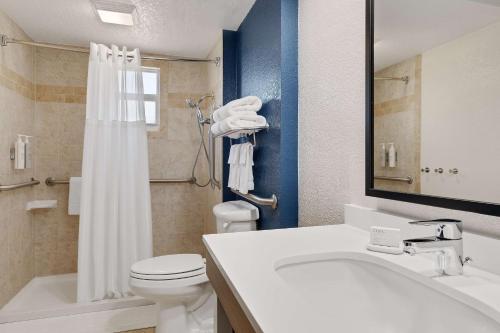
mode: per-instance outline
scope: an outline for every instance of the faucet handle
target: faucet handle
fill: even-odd
[[[436,225],[436,237],[443,240],[457,240],[462,239],[462,235],[463,225],[462,221],[453,219],[442,218],[440,219],[413,221],[409,222],[410,224],[417,225],[427,226]]]

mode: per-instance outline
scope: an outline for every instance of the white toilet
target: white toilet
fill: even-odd
[[[156,333],[206,333],[213,332],[216,297],[212,289],[205,271],[205,261],[199,254],[178,254],[156,257],[140,261],[132,265],[130,275],[130,287],[135,294],[156,302],[159,306]],[[258,208],[244,201],[231,201],[214,206],[213,211],[217,225],[217,233],[238,232],[256,230],[256,221],[259,217]]]

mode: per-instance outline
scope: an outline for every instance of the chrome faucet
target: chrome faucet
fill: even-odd
[[[436,271],[441,275],[459,275],[463,274],[463,268],[464,264],[471,262],[471,258],[463,258],[463,243],[462,236],[463,224],[460,220],[448,219],[434,219],[436,220],[413,221],[408,223],[415,225],[424,226],[436,226],[436,232],[434,237],[404,240],[404,252],[413,255],[420,253],[437,253],[437,266]]]

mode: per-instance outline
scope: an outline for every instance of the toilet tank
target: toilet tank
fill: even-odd
[[[245,201],[238,200],[240,201],[230,201],[221,203],[214,206],[213,213],[216,219],[217,229],[217,233],[239,232],[256,230],[256,222],[259,217],[259,212],[257,207]]]

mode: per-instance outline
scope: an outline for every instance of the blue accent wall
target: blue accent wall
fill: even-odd
[[[225,31],[223,36],[224,48],[224,104],[235,98],[251,95],[259,96],[263,102],[263,107],[260,112],[268,121],[270,129],[257,134],[257,147],[254,154],[254,167],[255,195],[267,197],[274,193],[278,196],[278,210],[273,210],[268,207],[259,207],[260,212],[259,229],[267,229],[296,227],[298,223],[298,192],[297,185],[298,179],[297,160],[298,112],[298,76],[297,72],[298,42],[298,0],[257,0],[237,32]],[[228,166],[224,167],[224,201],[241,199],[227,189]],[[225,139],[224,150],[224,161],[226,161],[229,149],[229,140]]]

